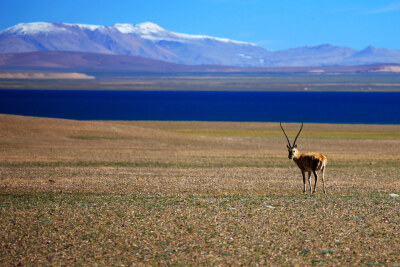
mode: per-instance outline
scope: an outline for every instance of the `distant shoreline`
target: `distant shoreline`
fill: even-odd
[[[44,80],[57,80],[72,79],[74,80],[79,79],[77,80],[95,79],[95,77],[94,76],[90,76],[82,73],[72,72],[0,72],[0,79],[17,79],[15,80],[24,79],[22,80],[30,79],[37,80],[35,79]]]
[[[63,90],[101,90],[152,91],[250,91],[266,92],[273,91],[299,92],[303,91],[338,92],[400,92],[400,73],[383,73],[379,72],[359,73],[308,73],[224,73],[213,72],[207,73],[183,73],[179,72],[169,73],[134,72],[65,72],[58,73],[53,71],[47,74],[33,75],[31,71],[25,71],[22,79],[16,79],[11,76],[7,79],[0,79],[0,89]],[[5,73],[8,75],[14,71],[0,72],[0,76]],[[59,80],[61,74],[64,79]]]

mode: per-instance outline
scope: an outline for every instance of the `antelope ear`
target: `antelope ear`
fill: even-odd
[[[287,145],[287,148],[290,149],[290,147],[291,146]]]
[[[297,144],[293,146],[295,147],[293,148],[297,148]]]

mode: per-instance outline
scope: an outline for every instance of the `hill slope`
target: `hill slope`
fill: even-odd
[[[141,57],[92,53],[78,52],[45,51],[39,52],[16,53],[10,54],[0,54],[0,71],[6,72],[25,71],[52,71],[61,72],[65,71],[74,72],[109,72],[113,73],[122,72],[155,72],[159,73],[178,72],[207,72],[211,73],[216,72],[230,72],[261,73],[265,72],[286,73],[351,73],[374,72],[400,72],[400,66],[393,64],[383,64],[352,66],[333,66],[311,67],[282,67],[260,68],[247,68],[213,65],[186,65],[151,59]]]

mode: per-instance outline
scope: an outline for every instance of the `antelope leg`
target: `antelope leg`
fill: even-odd
[[[315,178],[315,180],[313,193],[315,193],[316,189],[317,181],[317,174],[315,170],[313,171]]]

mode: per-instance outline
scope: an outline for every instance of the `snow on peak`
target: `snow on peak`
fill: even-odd
[[[67,30],[60,24],[45,22],[35,22],[33,23],[21,23],[7,29],[3,31],[15,34],[35,34],[45,32],[62,32]]]
[[[192,35],[174,32],[169,31],[162,27],[154,23],[150,22],[145,22],[138,24],[134,25],[130,24],[115,24],[114,27],[115,28],[122,33],[129,34],[136,34],[145,39],[147,39],[155,42],[160,41],[167,41],[188,42],[192,42],[206,40],[214,40],[222,42],[227,42],[245,45],[250,45],[255,46],[255,44],[245,42],[235,41],[229,39],[212,37],[204,35]]]
[[[5,32],[18,35],[36,34],[41,33],[58,33],[63,32],[65,33],[71,30],[71,27],[77,27],[82,30],[86,30],[93,31],[106,28],[105,26],[94,25],[82,24],[58,23],[40,22],[35,22],[33,23],[21,23],[9,28],[1,32]]]
[[[246,42],[231,40],[232,39],[213,37],[205,35],[192,35],[180,33],[172,32],[170,32],[170,36],[172,37],[172,40],[184,42],[199,41],[203,41],[212,40],[227,43],[231,43],[243,45],[247,45],[256,46],[255,44]]]
[[[127,24],[115,24],[114,27],[122,33],[126,33],[127,34],[132,33],[140,35],[157,34],[161,33],[162,32],[167,32],[167,30],[166,30],[160,26],[154,23],[148,22],[144,22],[146,23],[135,24],[137,25]]]
[[[166,31],[165,29],[158,25],[154,23],[150,22],[146,22],[138,24],[135,26],[143,32],[155,33],[160,32]]]
[[[131,33],[136,33],[136,29],[134,25],[130,24],[114,24],[116,25],[112,26],[122,33],[128,34]]]
[[[80,29],[87,30],[95,31],[95,30],[104,28],[104,26],[96,25],[80,24],[64,24],[66,25],[74,27],[75,26],[79,27]]]

